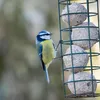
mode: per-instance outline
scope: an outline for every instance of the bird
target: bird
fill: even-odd
[[[50,83],[49,74],[48,73],[48,69],[53,60],[56,56],[56,50],[55,45],[52,39],[51,38],[52,33],[46,30],[43,30],[39,32],[36,37],[36,46],[40,60],[42,67],[45,73],[47,82]]]

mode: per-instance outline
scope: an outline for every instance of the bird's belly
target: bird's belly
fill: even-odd
[[[42,57],[44,63],[46,64],[50,63],[55,56],[54,51],[55,53],[53,46],[50,47],[47,43],[47,46],[46,44],[44,49],[43,47],[43,53],[42,51],[43,57],[42,55],[43,59]]]

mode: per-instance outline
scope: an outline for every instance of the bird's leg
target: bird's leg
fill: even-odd
[[[57,54],[59,45],[60,44],[62,43],[62,39],[61,41],[60,39],[55,49],[56,54]],[[52,62],[56,59],[61,59],[61,57],[57,57],[53,58]]]
[[[56,47],[55,51],[57,52],[58,50],[59,44],[62,43],[62,39],[61,41],[60,39]]]

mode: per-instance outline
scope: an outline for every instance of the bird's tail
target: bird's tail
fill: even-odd
[[[48,75],[48,70],[49,69],[45,68],[46,79],[48,83],[50,83],[49,74]]]

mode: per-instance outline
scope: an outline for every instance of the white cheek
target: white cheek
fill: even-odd
[[[48,36],[44,35],[46,36],[41,36],[42,39],[50,39],[50,36]]]

